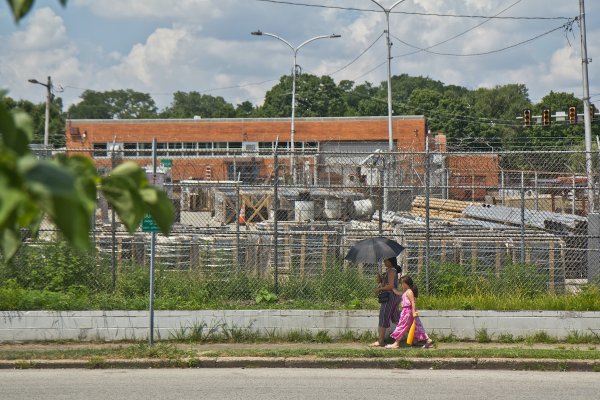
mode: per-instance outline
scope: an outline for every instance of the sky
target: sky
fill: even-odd
[[[385,13],[365,10],[381,10],[370,0],[292,0],[288,2],[328,6],[328,8],[301,6],[254,0],[69,0],[65,9],[55,0],[37,0],[33,11],[17,25],[13,20],[5,3],[0,3],[0,88],[8,90],[10,97],[44,102],[45,88],[27,82],[31,77],[43,82],[50,75],[66,106],[78,102],[84,90],[132,89],[151,94],[160,109],[169,106],[175,91],[195,91],[222,97],[235,105],[247,100],[261,105],[265,94],[283,75],[292,73],[293,51],[282,42],[268,36],[251,36],[250,32],[258,30],[278,35],[295,46],[315,36],[339,34],[341,38],[316,40],[298,50],[298,63],[303,71],[319,75],[331,74],[336,82],[346,79],[361,83],[367,81],[377,85],[387,79],[385,35]],[[525,84],[534,103],[551,91],[563,91],[583,97],[579,24],[574,23],[570,32],[560,27],[568,21],[560,19],[484,18],[458,18],[447,15],[518,17],[574,17],[579,15],[579,0],[405,0],[390,16],[390,32],[392,36],[392,74],[423,76],[472,89],[515,83]],[[589,64],[591,102],[600,103],[600,1],[587,0],[586,7],[588,57],[596,61]],[[485,55],[464,56],[468,54],[492,52],[533,38],[556,28],[560,29],[519,46]],[[378,0],[385,7],[390,7],[395,0]],[[438,54],[414,50],[429,47]],[[362,10],[340,10],[338,6]]]

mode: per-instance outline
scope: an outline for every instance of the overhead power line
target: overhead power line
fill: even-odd
[[[356,57],[351,61],[342,67],[335,71],[326,75],[332,76],[333,75],[338,73],[347,68],[355,62],[360,58],[374,46],[381,38],[384,34],[386,32],[382,32],[371,44]]]
[[[424,49],[430,49],[446,43],[459,37],[477,28],[492,20],[490,18],[460,33],[426,48]],[[351,65],[366,53],[385,33],[385,31],[358,56],[349,63],[337,70],[333,72],[325,75],[332,76],[345,69]],[[516,5],[523,0],[517,0],[517,1],[495,14],[494,16],[497,16],[505,12]],[[424,51],[420,49],[400,56],[405,56],[415,54]],[[370,69],[365,75],[373,71]],[[375,69],[379,68],[379,64],[376,68]],[[359,78],[363,76],[362,74]]]
[[[493,16],[479,15],[457,14],[436,13],[414,12],[394,10],[391,14],[398,14],[422,16],[449,17],[456,18],[467,18],[490,19],[524,20],[569,20],[569,17],[558,16],[554,17],[532,16]],[[333,9],[348,11],[370,12],[381,13],[385,11],[378,9],[371,9],[318,4],[278,0],[256,0],[256,1],[283,5],[287,5],[318,8]]]
[[[465,53],[461,54],[455,53],[439,52],[428,50],[428,48],[422,48],[409,43],[401,39],[396,36],[392,35],[395,39],[407,46],[415,49],[421,51],[431,54],[443,56],[464,57],[480,56],[493,54],[508,50],[533,41],[559,30],[569,30],[577,18],[572,18],[569,22],[533,37],[517,43],[497,49],[489,51],[473,53]],[[393,57],[402,57],[416,53],[412,52],[413,53],[404,54]]]

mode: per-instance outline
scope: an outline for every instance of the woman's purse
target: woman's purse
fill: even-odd
[[[380,292],[378,295],[378,302],[381,303],[387,303],[390,299],[391,292],[387,291],[383,291],[385,292]]]

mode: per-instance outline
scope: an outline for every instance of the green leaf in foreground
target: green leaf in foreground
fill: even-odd
[[[130,232],[134,231],[140,224],[146,212],[150,213],[163,233],[168,234],[174,219],[174,211],[172,203],[164,192],[153,186],[149,185],[144,171],[136,164],[132,162],[126,162],[113,170],[109,176],[102,178],[101,189],[108,201],[115,209],[120,218]]]

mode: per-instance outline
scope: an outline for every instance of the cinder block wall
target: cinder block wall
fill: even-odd
[[[206,310],[201,311],[156,311],[155,316],[155,338],[162,340],[172,339],[186,329],[202,326],[208,329],[223,325],[231,328],[250,329],[264,335],[268,333],[282,334],[294,330],[307,330],[313,333],[326,329],[332,336],[347,331],[375,331],[378,321],[377,311],[270,310]],[[145,311],[78,311],[74,312],[30,311],[0,311],[0,342],[73,340],[88,341],[146,340],[148,336],[149,316]],[[542,331],[555,338],[565,338],[568,334],[576,331],[583,334],[600,333],[600,312],[519,311],[515,312],[480,311],[425,311],[421,312],[422,321],[427,331],[445,335],[453,334],[459,338],[473,339],[480,330],[485,329],[493,339],[502,334],[510,334],[515,337],[532,335]]]

